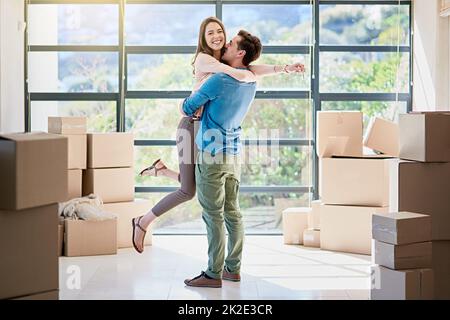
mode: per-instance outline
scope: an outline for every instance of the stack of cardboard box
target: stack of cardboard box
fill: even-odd
[[[87,169],[83,171],[82,184],[82,196],[93,194],[100,197],[105,204],[127,201],[132,201],[134,197],[133,147],[133,135],[129,133],[87,133]],[[99,221],[65,220],[65,256],[71,256],[117,254],[117,219]]]
[[[362,113],[354,111],[322,111],[318,113],[317,142],[317,151],[320,158],[320,170],[319,193],[323,204],[320,207],[320,245],[322,249],[363,254],[371,254],[371,231],[372,215],[376,213],[387,213],[389,208],[389,196],[392,165],[396,160],[390,155],[363,155],[363,126]],[[380,134],[379,125],[371,125],[372,138],[368,140],[373,141]],[[385,138],[393,140],[398,137],[388,137],[386,131],[381,130]]]
[[[399,212],[386,215],[373,215],[372,234],[374,241],[374,261],[375,265],[371,267],[371,300],[392,300],[433,299],[434,284],[432,265],[431,220],[431,216],[407,212]]]
[[[405,211],[431,215],[432,231],[433,269],[435,278],[434,297],[438,299],[450,299],[450,199],[449,195],[450,185],[450,112],[415,112],[407,114],[400,115],[399,122],[399,155],[401,159],[396,169],[397,182],[393,187],[390,208],[390,212]]]
[[[47,299],[58,299],[58,250],[57,246],[58,230],[58,202],[64,201],[67,196],[67,138],[47,133],[0,134],[0,203],[0,299],[39,299],[43,297]]]
[[[84,117],[48,117],[48,131],[49,133],[61,135],[67,138],[68,142],[68,162],[67,169],[68,193],[65,201],[81,197],[82,193],[82,170],[86,170],[87,152],[87,119]],[[58,251],[60,256],[63,255],[64,249],[63,243],[64,241],[64,221],[60,221],[58,228]]]

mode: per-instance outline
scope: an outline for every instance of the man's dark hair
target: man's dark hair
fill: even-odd
[[[258,59],[261,53],[262,49],[261,40],[257,37],[252,35],[248,32],[244,30],[240,30],[238,34],[241,38],[238,44],[238,50],[245,50],[246,53],[243,59],[243,63],[246,67],[252,62]]]

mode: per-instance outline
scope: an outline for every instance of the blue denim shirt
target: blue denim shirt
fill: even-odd
[[[195,140],[199,150],[208,152],[214,155],[221,152],[231,154],[239,154],[241,147],[240,137],[241,131],[241,125],[255,96],[256,86],[256,82],[248,83],[240,82],[229,76],[223,73],[218,73],[213,75],[202,85],[200,89],[184,100],[183,105],[183,109],[184,113],[190,116],[194,114],[197,109],[204,105],[204,109],[201,120],[201,124]]]

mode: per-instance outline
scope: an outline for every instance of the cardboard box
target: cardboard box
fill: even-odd
[[[376,117],[377,118],[372,118],[367,130],[367,132],[364,138],[364,146],[386,155],[397,157],[399,156],[399,128],[397,124],[393,122]]]
[[[376,240],[387,243],[399,245],[431,241],[431,217],[427,215],[408,212],[395,212],[393,213],[383,214],[381,215],[375,214],[372,219],[372,237]]]
[[[104,211],[112,213],[117,216],[117,242],[118,248],[126,248],[133,247],[132,240],[132,224],[131,220],[136,217],[147,214],[153,206],[151,202],[147,200],[137,199],[131,202],[129,202],[104,204],[102,208]],[[144,245],[152,245],[152,239],[151,224],[150,227],[147,231],[145,238]]]
[[[67,138],[57,135],[45,133],[13,133],[11,134],[0,134],[0,209],[5,210],[18,210],[40,206],[63,201],[67,198]]]
[[[58,226],[58,256],[62,256],[63,255],[64,243],[64,224],[61,224],[61,222]]]
[[[90,133],[88,136],[88,168],[105,168],[128,167],[133,167],[134,138],[132,133]]]
[[[390,212],[406,211],[431,215],[432,231],[432,240],[450,240],[450,198],[449,194],[450,186],[450,163],[425,163],[405,161],[401,161],[395,168],[399,171],[393,175],[399,177],[392,181],[391,191],[394,193],[390,198],[391,201],[390,206]]]
[[[88,169],[83,172],[83,195],[85,196],[92,193],[101,197],[104,203],[133,201],[134,197],[134,172],[132,168],[111,168],[109,169]]]
[[[424,162],[450,162],[450,112],[415,112],[413,113],[399,115],[399,127],[400,131],[399,146],[399,158]]]
[[[109,219],[111,220],[95,221],[71,220],[65,220],[64,247],[64,254],[69,257],[76,256],[110,255],[117,253],[117,223],[116,219]]]
[[[80,135],[63,135],[68,138],[68,169],[86,169],[87,159],[87,136],[79,134]]]
[[[372,224],[372,217],[376,212],[381,214],[389,212],[387,207],[372,207],[348,206],[322,205],[321,210],[321,230],[320,238],[321,248],[328,250],[370,255],[371,254]]]
[[[320,230],[308,229],[304,231],[303,236],[303,245],[306,247],[315,247],[320,248]]]
[[[363,135],[363,126],[362,113],[357,111],[319,111],[317,114],[317,153],[319,157],[331,157],[332,155],[349,156],[361,156],[363,149],[362,145]]]
[[[58,289],[58,257],[57,253],[58,241],[58,204],[49,205],[17,211],[0,211],[0,299],[5,299],[17,297]]]
[[[371,289],[371,300],[428,300],[433,299],[433,291],[434,281],[433,270],[429,269],[392,270],[381,266],[372,266],[371,269],[372,284]]]
[[[76,198],[78,198],[82,196],[82,170],[78,170],[74,169],[76,170],[69,170],[67,171],[68,177],[68,196],[66,201]]]
[[[381,242],[375,240],[375,264],[381,265],[391,269],[400,270],[405,269],[428,268],[432,268],[432,242],[424,242],[401,245],[397,245]]]
[[[288,208],[283,211],[283,226],[284,244],[303,244],[303,233],[308,227],[308,215],[312,208],[297,207],[299,208]]]
[[[352,205],[359,206],[389,206],[391,186],[390,180],[393,178],[396,171],[394,166],[398,163],[398,159],[382,158],[321,158],[319,190],[322,202],[326,204]]]
[[[432,253],[433,269],[435,277],[434,295],[435,299],[444,299],[449,300],[450,298],[450,241],[433,241],[432,246]]]
[[[320,209],[323,201],[317,200],[311,202],[311,211],[308,216],[308,229],[319,230],[320,230]]]
[[[56,134],[86,134],[87,130],[87,117],[48,117],[48,132]]]
[[[59,291],[57,290],[51,290],[53,291],[44,292],[31,295],[29,295],[13,299],[11,300],[55,300],[59,300]]]

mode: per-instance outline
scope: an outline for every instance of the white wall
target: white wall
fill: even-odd
[[[443,18],[439,16],[440,4],[440,0],[414,0],[414,52],[413,75],[414,82],[413,99],[413,110],[450,110],[450,83],[449,79],[450,71],[450,31],[449,18]]]
[[[58,92],[58,52],[31,52],[29,56],[28,66],[29,70],[29,92]],[[58,11],[57,6],[39,5],[34,5],[32,10],[29,10],[28,16],[29,34],[29,44],[46,44],[53,45],[58,43]],[[31,107],[31,131],[47,131],[48,127],[48,116],[58,116],[58,102],[52,101],[34,101]]]
[[[23,28],[24,12],[23,1],[13,0],[0,0],[0,131],[7,132],[15,132],[24,130],[24,47]]]

